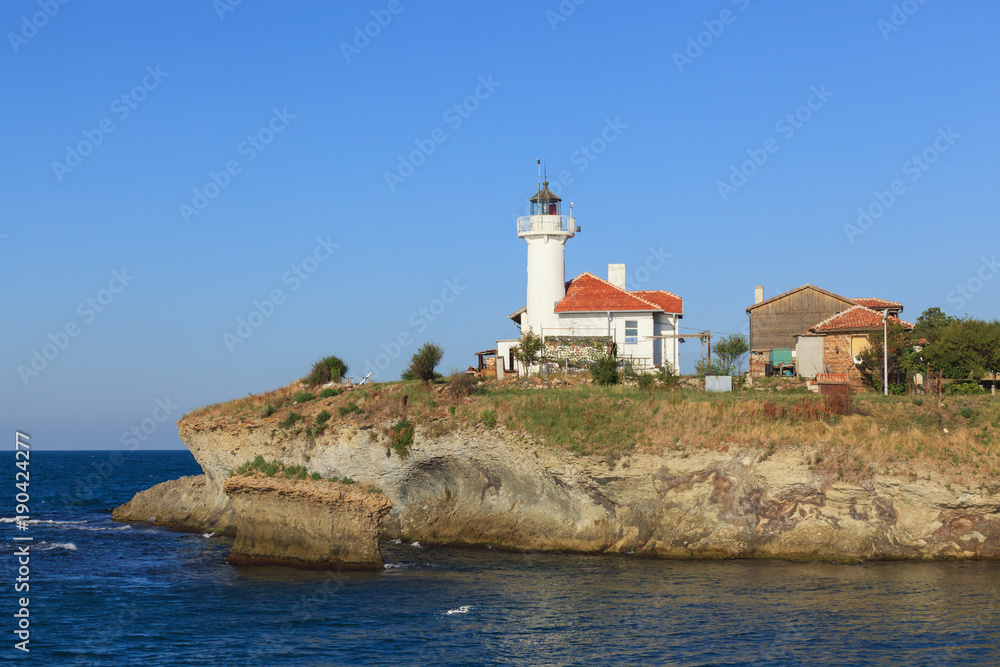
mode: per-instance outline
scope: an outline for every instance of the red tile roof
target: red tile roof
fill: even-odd
[[[583,273],[570,281],[567,287],[566,296],[556,304],[555,312],[594,312],[617,311],[638,311],[682,313],[682,298],[669,292],[648,290],[629,292],[589,273]]]
[[[813,326],[807,331],[818,333],[826,333],[849,330],[874,330],[882,327],[882,314],[860,305],[856,305]],[[902,326],[907,329],[913,329],[914,325],[891,316],[889,320]]]
[[[631,291],[630,294],[636,295],[640,298],[653,303],[661,308],[664,312],[683,314],[683,305],[682,298],[674,294],[664,290],[640,290],[638,291]]]
[[[862,306],[873,309],[888,309],[903,308],[901,303],[875,298],[856,298],[850,300],[855,303]]]

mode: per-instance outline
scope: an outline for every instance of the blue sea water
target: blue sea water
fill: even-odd
[[[223,563],[232,543],[228,538],[111,522],[111,509],[154,483],[201,471],[188,452],[32,452],[30,466],[32,523],[20,531],[14,523],[14,456],[5,460],[9,490],[0,530],[2,570],[3,663],[41,665],[598,665],[1000,665],[1000,562],[848,564],[765,562],[687,562],[557,554],[514,554],[480,550],[433,549],[404,544],[383,543],[387,569],[374,573],[316,573],[269,567],[234,567]],[[15,535],[32,537],[29,593],[15,593]],[[30,654],[14,649],[18,596],[30,597]]]

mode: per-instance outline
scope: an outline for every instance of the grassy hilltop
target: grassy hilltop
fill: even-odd
[[[758,389],[719,394],[662,387],[604,386],[582,383],[578,377],[531,381],[477,382],[465,375],[430,383],[411,381],[306,391],[301,380],[264,394],[249,396],[195,410],[182,420],[217,420],[251,428],[267,428],[275,440],[294,437],[317,438],[346,424],[376,429],[385,434],[397,452],[404,456],[416,429],[428,437],[450,433],[461,426],[502,427],[532,436],[539,445],[567,450],[573,454],[603,456],[611,462],[629,454],[708,449],[724,451],[746,447],[762,448],[765,457],[780,447],[801,448],[813,468],[841,479],[860,482],[878,473],[892,472],[917,477],[935,476],[955,482],[995,490],[1000,484],[1000,403],[987,396],[946,396],[939,406],[937,398],[856,394],[847,400],[817,396],[803,389],[784,390],[780,381]]]

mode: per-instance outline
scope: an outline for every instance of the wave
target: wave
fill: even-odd
[[[33,526],[37,525],[50,526],[70,530],[97,531],[108,531],[131,530],[132,526],[128,524],[83,526],[83,524],[90,523],[86,520],[78,521],[46,520],[32,519],[21,522],[25,525]],[[17,520],[14,518],[0,517],[0,524],[5,523],[13,523]]]
[[[408,545],[413,548],[421,549],[423,548],[418,541],[415,541]]]
[[[468,613],[473,607],[468,605],[464,605],[454,609],[452,609],[445,612],[446,615],[461,614]]]
[[[22,522],[27,525],[50,524],[84,524],[89,522],[85,520],[77,521],[44,520],[35,519],[29,519]],[[14,517],[0,517],[0,523],[14,523],[18,521],[18,518]]]
[[[77,551],[77,547],[74,543],[66,542],[68,543],[44,542],[45,541],[31,544],[31,550],[42,551],[46,551],[58,549],[62,549],[70,551]]]

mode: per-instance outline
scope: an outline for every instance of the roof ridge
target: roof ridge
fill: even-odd
[[[807,331],[813,331],[851,311],[857,309],[865,310],[881,317],[881,314],[876,311],[859,304],[856,304],[851,307],[837,313],[808,328]]]
[[[823,320],[807,329],[805,333],[819,333],[821,329],[825,326],[855,310],[860,310],[865,311],[882,320],[883,314],[878,311],[860,304],[855,305]],[[912,330],[915,326],[914,324],[903,320],[895,316],[889,316],[888,319]],[[849,329],[852,327],[843,327]]]
[[[605,280],[589,272],[585,272],[576,277],[578,278],[587,275],[607,285],[612,288],[624,293],[629,296],[638,300],[659,311],[665,312],[662,307],[643,298],[636,296],[627,290]]]
[[[675,298],[681,299],[682,297],[678,295],[667,290],[634,290],[629,293],[642,292],[661,292],[669,295]]]

